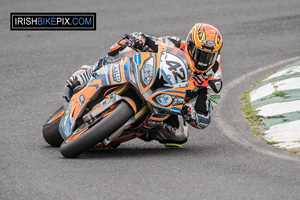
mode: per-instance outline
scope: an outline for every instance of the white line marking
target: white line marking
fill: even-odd
[[[269,130],[265,131],[264,139],[268,141],[272,141],[280,143],[289,142],[298,142],[299,148],[300,146],[300,136],[299,132],[300,128],[300,120],[296,120],[298,121],[295,121],[279,124],[272,126],[271,126]]]
[[[264,80],[265,81],[275,78],[282,76],[284,76],[291,75],[295,73],[299,73],[300,71],[300,66],[294,66],[290,67],[286,69],[279,71],[276,73],[272,75]]]
[[[252,91],[250,95],[251,99],[251,102],[267,96],[272,94],[273,92],[278,91],[283,91],[288,90],[299,89],[300,87],[300,77],[295,77],[297,78],[292,78],[279,81],[267,84]]]
[[[300,100],[295,100],[297,101],[284,102],[268,104],[257,108],[255,109],[259,111],[257,114],[257,115],[266,117],[271,116],[273,116],[288,113],[293,112],[300,111]],[[278,109],[279,108],[281,109]],[[300,130],[299,131],[300,133]]]

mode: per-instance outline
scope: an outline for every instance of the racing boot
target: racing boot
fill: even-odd
[[[183,143],[187,142],[188,136],[188,127],[181,116],[172,115],[160,125],[159,125],[151,130],[145,135],[141,138],[139,139],[142,139],[146,141],[156,140],[163,144],[164,144],[165,147],[180,147]]]

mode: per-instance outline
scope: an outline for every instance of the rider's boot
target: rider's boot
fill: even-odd
[[[146,141],[156,140],[163,144],[164,144],[165,147],[180,147],[183,143],[187,142],[188,136],[188,127],[186,123],[184,122],[182,117],[180,116],[172,115],[174,116],[171,116],[160,125],[159,125],[151,130],[145,135],[139,138],[142,139]]]

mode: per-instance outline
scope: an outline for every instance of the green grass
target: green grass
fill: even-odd
[[[255,85],[260,83],[260,81],[256,81],[253,87],[252,86],[249,90],[244,92],[241,99],[243,101],[243,105],[241,109],[244,113],[245,119],[247,119],[249,123],[251,131],[256,135],[262,138],[263,134],[262,133],[263,128],[262,127],[263,124],[260,117],[257,116],[258,111],[251,105],[250,93],[255,86]],[[273,97],[289,98],[285,92],[283,91],[276,91],[273,93]],[[300,150],[299,148],[295,149],[289,149],[291,150],[284,149],[287,151],[294,154],[299,154]],[[272,145],[277,144],[277,142],[271,141],[267,141],[266,140],[267,144]]]
[[[290,69],[287,73],[286,71],[286,75],[288,75],[294,72],[294,70]]]
[[[271,96],[267,98],[268,97],[261,98],[261,102],[262,101],[273,98],[274,97],[278,97],[286,99],[290,98],[291,97],[287,95],[287,92],[283,91],[276,91],[272,93],[272,96]]]
[[[276,73],[275,71],[271,71],[268,75],[268,77]]]
[[[278,142],[272,141],[267,141],[267,144],[274,145],[274,144],[278,144]]]
[[[288,151],[294,154],[296,154],[300,152],[300,150],[298,149],[292,149],[288,150]]]
[[[261,135],[261,129],[256,127],[252,127],[251,130],[255,135]]]
[[[261,80],[257,80],[257,82],[256,80],[253,86],[254,87],[262,82]]]
[[[290,95],[289,97],[285,91],[275,91],[274,93],[273,91],[273,96],[276,97],[278,97],[286,99],[290,97]]]
[[[251,128],[251,130],[254,134],[259,136],[262,137],[262,129],[263,131],[262,124],[263,126],[262,119],[264,118],[257,116],[258,111],[253,107],[251,103],[250,94],[252,90],[257,84],[261,83],[261,81],[256,81],[254,85],[248,90],[243,93],[242,96],[241,100],[243,101],[243,104],[241,109],[244,113],[245,119],[247,119]],[[286,98],[284,99],[291,97],[287,95],[288,94],[284,91],[275,91],[270,98],[275,97]],[[298,149],[294,149],[286,150],[289,152],[294,154],[298,154],[300,152],[300,148],[296,148]],[[267,144],[273,145],[278,143],[277,142],[271,141],[267,141],[266,140]]]
[[[258,111],[251,105],[250,98],[250,93],[251,89],[247,91],[245,91],[242,95],[242,100],[244,103],[241,109],[244,112],[245,118],[246,119],[248,120],[251,127],[251,131],[255,134],[257,135],[261,135],[261,130],[260,125],[262,125],[262,124],[261,120],[257,116]]]

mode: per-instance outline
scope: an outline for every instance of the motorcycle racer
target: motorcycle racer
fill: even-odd
[[[187,53],[189,69],[189,80],[193,81],[195,88],[191,91],[187,92],[185,100],[185,104],[182,109],[183,116],[172,115],[161,124],[149,131],[146,135],[142,135],[140,138],[146,141],[157,140],[167,146],[174,146],[179,147],[188,140],[188,127],[185,121],[195,128],[202,129],[206,128],[211,123],[211,113],[215,105],[217,105],[220,98],[219,92],[221,91],[222,86],[221,51],[223,43],[221,33],[212,25],[201,23],[194,25],[188,34],[186,39],[186,43],[182,42],[180,38],[173,36],[166,36],[157,38],[146,35],[140,32],[131,33],[129,36],[128,44],[121,40],[112,46],[107,56],[99,60],[92,66],[84,65],[69,78],[65,87],[65,97],[68,102],[72,95],[84,87],[91,77],[93,72],[100,68],[105,64],[112,63],[123,57],[122,50],[128,45],[143,52],[158,52],[158,42],[161,41],[169,46],[178,48]]]

